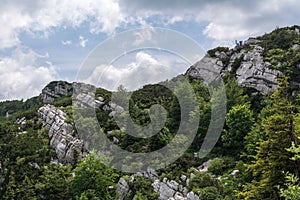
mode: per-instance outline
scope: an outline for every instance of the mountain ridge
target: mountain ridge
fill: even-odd
[[[279,188],[284,189],[288,188],[288,182],[284,182],[285,176],[281,171],[298,172],[291,159],[292,155],[287,150],[295,139],[300,126],[298,116],[299,110],[300,44],[299,26],[277,29],[265,35],[239,42],[234,48],[220,47],[210,50],[204,58],[190,67],[185,73],[163,83],[171,88],[180,82],[180,77],[187,79],[192,87],[197,99],[201,117],[197,133],[191,146],[172,164],[163,169],[155,170],[149,168],[133,174],[115,171],[105,166],[89,152],[92,140],[97,138],[97,127],[93,122],[92,116],[85,118],[77,118],[85,134],[80,135],[75,127],[73,104],[81,108],[87,108],[94,112],[102,131],[112,144],[130,152],[146,153],[154,151],[163,147],[173,140],[180,126],[181,118],[180,102],[170,89],[159,84],[146,85],[140,89],[132,92],[128,111],[111,99],[112,92],[83,83],[60,81],[52,81],[44,87],[39,96],[23,101],[14,101],[0,102],[0,197],[7,198],[26,196],[31,195],[40,199],[58,199],[87,199],[94,197],[110,199],[163,199],[188,200],[209,199],[247,199],[250,194],[253,199],[280,199],[281,194]],[[197,157],[197,153],[201,147],[211,119],[211,98],[203,76],[210,76],[210,69],[217,70],[217,75],[223,78],[227,97],[227,110],[226,121],[221,137],[210,154],[204,158]],[[117,124],[112,118],[118,113],[123,117],[130,116],[136,125],[145,126],[152,122],[150,108],[157,104],[161,105],[167,110],[166,125],[155,135],[148,138],[137,138],[126,134],[127,124]],[[265,166],[255,166],[264,163],[276,176],[272,182],[260,175],[265,171],[258,171]],[[127,163],[131,163],[133,167],[141,162],[133,157],[125,157]],[[186,94],[190,91],[182,85],[174,92]],[[73,96],[73,90],[79,88],[87,92]],[[292,137],[283,134],[292,127]],[[272,156],[260,156],[264,153],[273,153]],[[277,154],[282,161],[275,163]],[[126,93],[125,88],[120,88],[120,92]],[[104,149],[109,152],[111,145]],[[183,133],[181,140],[186,141]],[[163,159],[163,154],[157,156]],[[85,140],[84,136],[91,137]],[[270,151],[264,152],[269,147]],[[6,117],[8,111],[10,116]]]

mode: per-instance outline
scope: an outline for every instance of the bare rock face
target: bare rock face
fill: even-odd
[[[220,60],[216,58],[208,57],[210,56],[206,56],[201,60],[199,61],[194,65],[189,68],[186,73],[191,77],[196,78],[202,79],[207,84],[209,84],[219,77],[223,68],[223,62]]]
[[[127,182],[122,178],[120,178],[117,185],[117,191],[119,195],[118,199],[121,200],[123,200],[129,191],[129,186]]]
[[[161,182],[157,173],[154,169],[148,168],[147,171],[141,172],[139,172],[135,174],[130,177],[130,182],[134,181],[135,177],[144,177],[150,179],[152,183],[153,189],[153,191],[158,193],[159,197],[158,196],[159,200],[199,200],[199,199],[198,195],[197,195],[192,192],[188,192],[187,188],[183,185],[188,185],[188,182],[191,177],[187,178],[188,177],[184,176],[184,180],[181,181],[184,183],[179,183],[174,180],[169,180],[168,178],[164,178]],[[120,178],[119,183],[118,181],[117,189],[119,196],[119,200],[121,200],[125,198],[128,193],[130,193],[129,185],[124,178]]]
[[[276,90],[278,85],[276,78],[281,73],[277,70],[275,70],[270,68],[271,64],[267,62],[264,62],[263,57],[261,56],[263,49],[263,48],[257,45],[253,48],[253,50],[246,53],[245,54],[242,61],[240,66],[237,70],[236,72],[236,76],[238,81],[238,84],[243,87],[253,88],[257,90],[263,94],[267,94],[271,92]]]
[[[239,48],[235,48],[226,52],[215,52],[215,56],[211,58],[208,54],[201,60],[187,70],[186,74],[192,77],[206,80],[213,81],[216,74],[220,74],[222,77],[226,72],[230,72],[236,75],[239,86],[247,88],[252,88],[256,90],[262,94],[267,94],[277,89],[278,85],[277,81],[277,77],[281,72],[277,70],[271,68],[271,64],[268,62],[264,62],[262,54],[264,49],[256,43],[260,42],[254,39],[250,39],[245,42],[244,46],[239,46]],[[244,49],[245,46],[249,47],[251,45],[251,50],[247,49],[248,50]]]
[[[44,127],[49,129],[48,133],[50,140],[50,145],[55,149],[57,157],[59,162],[63,164],[68,163],[73,163],[78,155],[74,152],[80,153],[83,147],[82,141],[72,135],[73,131],[73,126],[65,122],[67,117],[66,113],[58,109],[53,106],[48,104],[40,108],[38,112],[43,122]]]
[[[41,94],[40,95],[41,100],[42,98],[43,103],[51,103],[57,98],[64,96],[71,96],[72,94],[72,84],[69,83],[64,81],[54,81],[50,83],[43,89]]]

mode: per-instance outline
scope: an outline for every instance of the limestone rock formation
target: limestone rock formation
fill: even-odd
[[[81,151],[82,153],[83,143],[79,138],[74,137],[73,132],[73,125],[66,123],[67,114],[62,111],[58,109],[51,105],[47,104],[40,108],[38,112],[43,122],[45,128],[49,129],[48,135],[50,139],[50,145],[55,149],[57,157],[59,162],[63,164],[68,163],[73,163],[78,155]]]
[[[147,171],[141,172],[139,172],[135,174],[130,177],[130,182],[133,182],[136,176],[143,177],[150,179],[152,181],[153,191],[158,193],[159,197],[159,200],[199,200],[198,196],[192,192],[188,192],[187,188],[183,185],[188,185],[189,180],[191,177],[187,178],[186,176],[182,175],[182,183],[179,183],[174,180],[170,180],[166,177],[161,181],[160,182],[159,177],[157,173],[154,169],[148,167]],[[121,178],[120,179],[117,185],[117,189],[119,196],[120,200],[124,199],[127,194],[130,193],[130,188],[129,190],[128,184],[125,179]]]
[[[278,84],[276,78],[281,72],[277,70],[271,68],[271,64],[269,62],[265,62],[262,55],[263,51],[263,47],[259,46],[259,40],[253,39],[249,39],[241,46],[239,46],[226,52],[222,52],[216,51],[213,56],[207,55],[201,60],[187,70],[186,74],[192,77],[202,79],[207,83],[213,81],[218,74],[222,76],[227,72],[229,72],[235,75],[240,86],[254,89],[262,94],[267,94],[271,92],[276,90]]]
[[[51,103],[57,98],[64,96],[71,96],[72,94],[72,84],[69,83],[64,81],[55,81],[51,82],[43,89],[41,94],[40,95],[41,100],[42,98],[43,103],[48,104],[46,103]]]
[[[244,53],[244,56],[240,66],[237,70],[236,73],[237,80],[239,85],[243,87],[245,87],[252,88],[257,90],[263,94],[267,94],[277,89],[277,82],[276,78],[281,73],[277,70],[275,70],[270,68],[271,64],[268,62],[264,62],[263,57],[261,56],[263,49],[263,48],[257,45],[255,46],[254,46],[253,50],[248,52]]]
[[[129,192],[129,186],[127,182],[122,178],[120,178],[117,185],[117,191],[119,195],[118,199],[121,200],[123,200],[128,192]]]

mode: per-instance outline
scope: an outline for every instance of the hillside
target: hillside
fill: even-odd
[[[299,110],[300,100],[300,26],[293,27],[279,28],[262,36],[238,42],[234,48],[220,47],[210,50],[204,58],[189,68],[185,74],[158,84],[147,85],[137,91],[129,92],[120,85],[118,92],[113,92],[82,83],[70,83],[63,81],[54,81],[45,86],[40,95],[24,101],[15,100],[0,103],[0,199],[177,199],[195,200],[203,199],[300,199],[299,175],[300,169],[299,155],[300,119]],[[223,103],[213,97],[221,91],[218,84],[212,91],[207,85],[207,79],[213,73],[223,79],[226,96],[226,116],[224,123],[219,119],[223,129],[212,150],[203,157],[199,156],[199,151],[206,140],[215,109],[222,118],[222,110],[217,107]],[[154,163],[162,164],[173,157],[175,161],[159,169],[153,169]],[[192,140],[188,137],[194,123],[199,124]],[[116,147],[133,154],[115,154]],[[159,152],[173,140],[174,145],[167,151]],[[182,154],[178,149],[185,145],[189,146]],[[181,80],[186,80],[192,87],[192,91]],[[148,159],[140,159],[139,153],[144,153]],[[143,137],[150,132],[158,133],[149,137]],[[148,155],[152,152],[157,152],[154,159]],[[197,103],[193,104],[189,97],[195,98]],[[95,153],[101,155],[99,160]],[[163,116],[158,119],[152,116]],[[126,107],[127,100],[130,108]],[[153,105],[161,105],[165,110],[160,107]]]

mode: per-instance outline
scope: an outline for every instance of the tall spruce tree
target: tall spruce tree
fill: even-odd
[[[256,153],[253,163],[248,165],[248,169],[252,171],[254,179],[249,183],[244,186],[244,190],[239,195],[245,199],[281,199],[277,185],[281,186],[284,184],[285,176],[284,171],[289,172],[297,170],[296,163],[290,159],[291,155],[287,150],[291,145],[293,141],[297,140],[297,136],[294,128],[295,118],[296,116],[294,107],[290,99],[288,77],[283,75],[278,78],[279,85],[279,89],[271,95],[272,103],[271,108],[276,110],[274,114],[262,120],[262,126],[266,134],[266,139],[260,142],[258,145]]]

